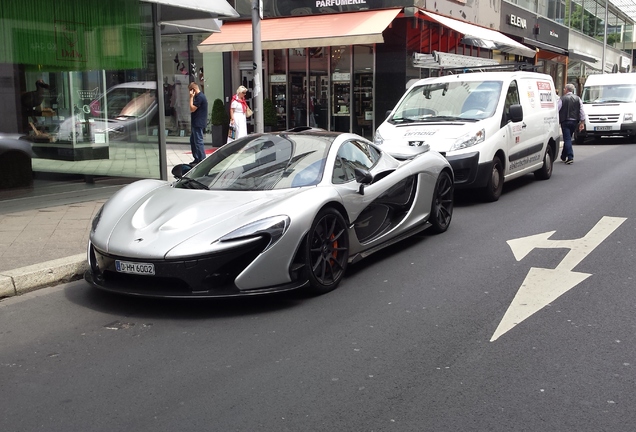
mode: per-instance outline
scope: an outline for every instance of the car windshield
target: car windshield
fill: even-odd
[[[173,186],[177,188],[221,190],[266,190],[292,188],[315,185],[322,179],[327,153],[336,135],[330,136],[304,134],[250,135],[222,147],[191,170]]]
[[[581,98],[584,103],[632,103],[636,102],[636,84],[616,84],[612,85],[602,85],[585,87]]]
[[[154,89],[137,88],[132,87],[126,88],[122,87],[113,89],[108,92],[105,97],[95,100],[90,103],[91,114],[97,118],[122,119],[122,118],[139,117],[143,115],[155,104],[156,92]]]
[[[457,82],[445,82],[426,84],[412,88],[396,108],[395,113],[388,120],[394,124],[416,122],[461,121],[475,121],[490,117],[495,113],[502,86],[502,81],[459,81]]]

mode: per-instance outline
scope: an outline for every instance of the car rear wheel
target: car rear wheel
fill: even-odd
[[[486,186],[482,192],[485,200],[491,202],[497,201],[501,195],[503,189],[504,177],[504,170],[503,165],[501,161],[498,156],[495,156],[492,163],[492,168],[491,173]]]
[[[349,254],[349,241],[346,222],[342,215],[336,210],[332,208],[326,208],[321,210],[313,222],[309,231],[306,244],[305,263],[307,270],[310,291],[314,294],[323,294],[336,288],[345,273]]]
[[[550,178],[552,173],[553,167],[553,160],[554,160],[551,147],[547,145],[546,151],[544,156],[543,165],[540,169],[534,172],[535,178],[541,180],[546,180]]]
[[[431,230],[436,233],[441,233],[447,230],[451,222],[453,210],[454,186],[453,180],[447,171],[442,171],[437,180],[433,196],[430,216],[429,221],[431,224]]]

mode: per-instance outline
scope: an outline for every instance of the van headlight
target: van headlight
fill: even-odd
[[[455,142],[451,147],[450,151],[459,150],[477,145],[485,140],[485,129],[482,129],[474,133],[468,133],[458,138]]]
[[[383,139],[380,134],[378,129],[375,134],[374,139],[374,144],[380,146],[382,145],[384,140]]]
[[[633,120],[633,113],[625,113],[624,116],[624,121],[627,122],[632,122]]]

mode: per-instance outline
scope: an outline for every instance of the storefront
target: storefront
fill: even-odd
[[[167,178],[165,157],[166,135],[165,112],[167,93],[158,83],[170,83],[176,75],[185,76],[185,84],[201,75],[193,57],[180,47],[189,37],[184,32],[205,31],[206,35],[219,29],[213,19],[221,15],[238,17],[238,13],[223,0],[211,6],[199,6],[188,0],[148,0],[143,2],[127,0],[67,0],[60,2],[37,0],[3,1],[0,12],[0,92],[3,102],[0,107],[0,190],[23,187],[33,188],[33,180],[41,177],[63,179],[100,177]],[[181,59],[176,66],[167,67],[162,60],[161,38],[167,38],[169,45]],[[181,123],[176,131],[189,129],[189,109],[186,123]]]
[[[506,2],[502,2],[500,31],[516,39],[524,44],[536,50],[535,63],[536,71],[551,75],[557,89],[562,89],[566,83],[566,75],[568,60],[568,50],[569,30],[565,27],[527,10]]]
[[[493,64],[521,62],[533,58],[535,51],[494,30],[409,6],[405,7],[329,14],[313,14],[311,9],[306,10],[308,16],[264,19],[261,23],[261,41],[263,56],[264,97],[272,100],[278,120],[276,129],[281,130],[301,126],[314,126],[336,131],[351,131],[371,139],[375,129],[384,119],[386,111],[392,109],[410,80],[440,73],[447,66],[439,62],[429,65],[417,64],[416,54],[448,53],[453,54],[454,67],[475,63],[475,59],[480,59],[480,64]],[[225,22],[220,33],[213,34],[197,47],[201,53],[227,53],[224,58],[231,73],[223,78],[232,82],[232,89],[242,84],[250,88],[253,76],[252,63],[252,21]]]

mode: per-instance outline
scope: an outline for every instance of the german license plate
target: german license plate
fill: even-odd
[[[115,262],[116,270],[117,272],[133,274],[146,275],[154,275],[155,273],[154,264],[150,263],[145,263],[131,262],[116,260]]]
[[[612,130],[612,127],[610,126],[597,126],[593,128],[595,129],[593,130],[598,131],[608,131]]]

